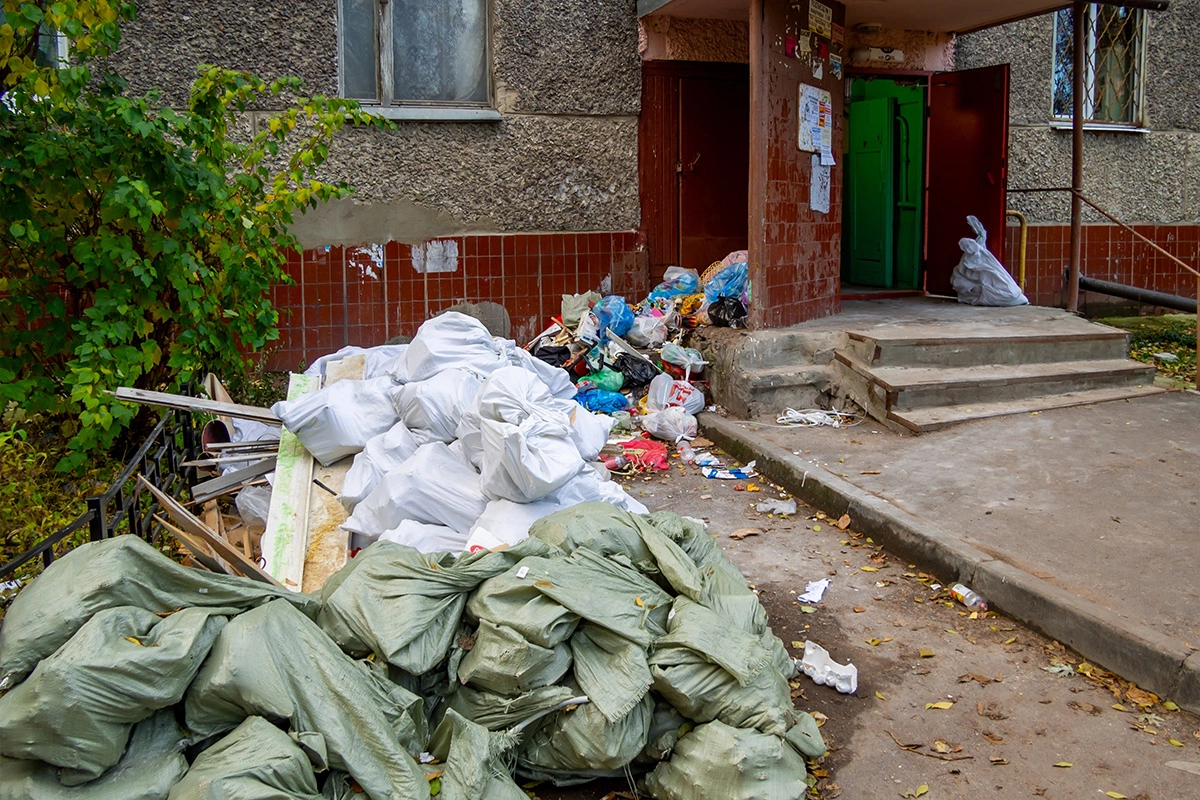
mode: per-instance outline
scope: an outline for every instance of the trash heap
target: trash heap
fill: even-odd
[[[806,760],[825,753],[814,718],[793,709],[788,682],[797,672],[753,591],[699,522],[669,512],[634,514],[607,503],[581,503],[540,518],[517,545],[465,554],[427,553],[393,541],[378,540],[349,561],[316,596],[179,565],[137,537],[125,536],[85,545],[56,561],[15,599],[0,633],[0,797],[35,800],[72,797],[190,800],[232,797],[512,800],[526,798],[513,776],[570,785],[602,776],[632,776],[657,800],[801,799],[808,790]]]

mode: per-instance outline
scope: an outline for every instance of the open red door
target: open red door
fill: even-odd
[[[994,66],[958,72],[937,73],[930,79],[929,114],[926,249],[926,291],[939,294],[952,294],[950,276],[961,255],[958,240],[972,233],[966,221],[966,215],[975,215],[987,230],[989,250],[1003,263],[1007,176],[1009,65]]]

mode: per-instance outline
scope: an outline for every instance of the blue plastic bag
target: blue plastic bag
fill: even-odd
[[[740,299],[745,291],[748,280],[748,264],[744,262],[739,262],[727,266],[710,279],[704,289],[705,299],[711,303],[722,297],[729,297]]]
[[[670,298],[695,294],[699,289],[699,277],[695,270],[672,266],[668,268],[665,272],[663,281],[651,291],[647,298],[649,302],[662,298]]]
[[[622,296],[607,296],[594,306],[592,310],[601,322],[601,331],[610,331],[618,336],[623,336],[628,332],[634,321],[634,315]]]
[[[628,406],[628,399],[621,393],[599,389],[587,390],[576,395],[575,400],[586,409],[593,412],[608,413],[626,410]]]

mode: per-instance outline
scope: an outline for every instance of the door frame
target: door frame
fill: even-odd
[[[638,123],[638,172],[641,213],[641,230],[646,239],[651,275],[660,274],[665,267],[680,264],[680,153],[681,115],[679,83],[682,78],[698,78],[743,80],[750,89],[750,67],[749,63],[651,60],[642,62],[642,100]]]

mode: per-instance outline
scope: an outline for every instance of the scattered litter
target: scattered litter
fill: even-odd
[[[731,480],[746,480],[757,475],[755,468],[756,462],[752,461],[742,468],[729,468],[723,469],[712,467],[706,467],[702,468],[702,473],[705,477],[710,479]]]
[[[986,611],[988,607],[987,601],[980,595],[961,583],[957,583],[950,587],[950,593],[953,598],[971,610],[981,612]]]
[[[826,589],[831,583],[830,579],[826,578],[816,581],[808,582],[804,593],[799,595],[797,599],[800,603],[813,604],[820,603]]]
[[[793,499],[781,500],[773,499],[757,503],[756,510],[760,512],[787,515],[794,515],[797,511],[797,502]]]
[[[730,538],[736,540],[741,540],[747,537],[760,535],[763,530],[756,528],[739,528],[730,533]]]
[[[861,415],[857,415],[845,412],[817,409],[798,410],[787,408],[777,419],[777,424],[788,427],[814,427],[827,426],[837,428],[854,426],[862,423],[865,418]]]
[[[833,661],[828,652],[822,647],[809,640],[805,644],[804,656],[798,661],[798,667],[816,683],[833,687],[841,694],[855,694],[857,687],[857,668],[851,663],[841,665]]]

